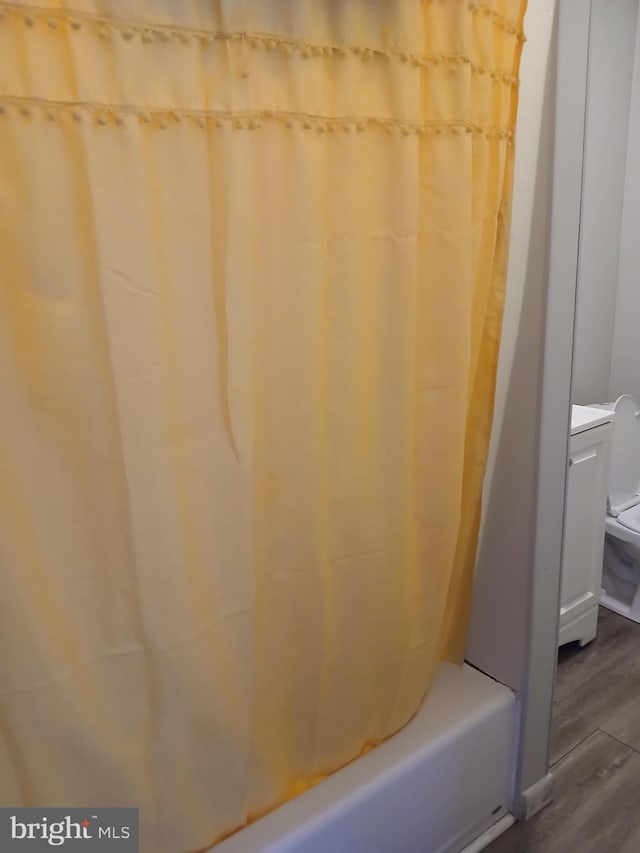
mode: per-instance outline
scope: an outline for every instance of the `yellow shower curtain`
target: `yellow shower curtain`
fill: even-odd
[[[439,658],[462,659],[502,311],[524,0],[268,0],[43,0],[0,4],[0,805],[139,806],[144,851],[175,853],[203,848],[282,802],[398,730],[415,713]]]

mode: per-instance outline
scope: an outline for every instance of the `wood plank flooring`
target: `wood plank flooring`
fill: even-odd
[[[600,607],[598,637],[582,650],[574,643],[559,649],[551,754],[555,785],[554,802],[528,822],[516,824],[486,849],[487,853],[640,853],[640,625]]]

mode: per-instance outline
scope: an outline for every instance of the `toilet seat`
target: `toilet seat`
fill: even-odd
[[[635,621],[640,623],[640,406],[630,395],[622,395],[612,406],[615,413],[611,446],[611,459],[608,494],[607,517],[605,526],[606,534],[603,574],[603,594],[601,604]]]
[[[640,408],[634,398],[629,395],[621,395],[612,406],[615,413],[612,436],[608,502],[610,515],[617,517],[637,504],[640,500]]]
[[[619,523],[619,518],[615,518],[611,516],[607,516],[605,526],[605,531],[608,535],[637,547],[638,551],[638,558],[640,563],[640,531],[631,528]]]
[[[618,524],[640,535],[640,503],[637,504],[619,514],[616,520],[617,520]],[[640,502],[640,497],[637,498]]]

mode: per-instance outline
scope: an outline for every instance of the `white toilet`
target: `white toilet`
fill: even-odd
[[[612,439],[602,585],[604,589],[600,604],[628,618],[640,623],[640,407],[631,395],[624,395],[605,407],[615,410]]]

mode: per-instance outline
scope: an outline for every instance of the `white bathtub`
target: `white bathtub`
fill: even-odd
[[[427,698],[412,721],[396,735],[308,791],[212,848],[215,853],[414,853],[457,853],[508,813],[515,721],[515,696],[509,689],[466,665],[462,667],[442,663]]]

